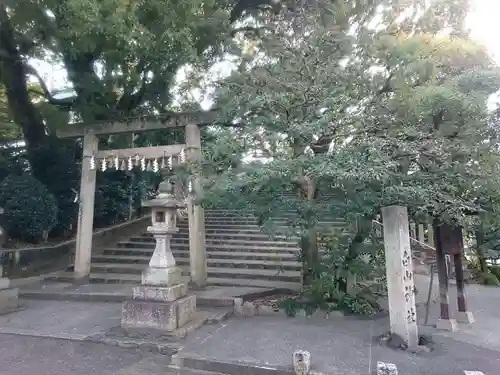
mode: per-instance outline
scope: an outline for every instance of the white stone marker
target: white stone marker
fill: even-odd
[[[384,239],[388,296],[390,319],[390,329],[392,334],[396,334],[400,336],[410,348],[414,348],[418,346],[418,333],[414,289],[414,285],[412,261],[412,254],[410,246],[408,216],[406,207],[398,206],[390,206],[382,208],[382,212],[384,229]]]
[[[379,361],[377,363],[377,375],[398,375],[398,371],[396,365],[392,363],[387,363]]]
[[[294,371],[296,375],[306,375],[310,373],[311,361],[311,356],[310,352],[303,350],[296,350],[293,354],[292,358]]]

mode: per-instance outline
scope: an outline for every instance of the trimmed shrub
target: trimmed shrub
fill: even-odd
[[[496,276],[496,278],[500,280],[500,266],[496,265],[492,266],[488,266],[489,272]]]
[[[6,225],[9,236],[25,240],[37,242],[43,238],[45,239],[49,232],[54,228],[57,223],[58,208],[55,198],[43,184],[33,177],[29,175],[23,175],[19,176],[9,176],[2,181],[0,185],[0,204],[4,209],[4,214],[3,218]]]
[[[500,282],[498,278],[492,273],[488,272],[483,274],[482,277],[483,284],[486,285],[499,286],[500,284]]]

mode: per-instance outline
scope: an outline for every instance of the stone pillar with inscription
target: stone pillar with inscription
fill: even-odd
[[[187,295],[187,285],[182,279],[182,271],[177,266],[171,250],[171,236],[178,231],[176,224],[177,210],[184,207],[184,203],[176,200],[172,193],[172,186],[168,180],[160,183],[158,196],[154,199],[144,202],[143,206],[152,207],[152,224],[146,230],[153,235],[156,241],[156,246],[148,267],[142,274],[142,284],[133,288],[133,300],[123,302],[121,328],[148,328],[171,332],[180,332],[183,326],[193,319],[196,309],[196,295]]]
[[[389,308],[390,316],[390,326],[391,334],[396,334],[401,337],[410,348],[418,346],[419,337],[418,333],[415,301],[412,259],[410,244],[408,215],[406,207],[396,206],[390,206],[382,208],[382,212],[384,229],[384,239]]]

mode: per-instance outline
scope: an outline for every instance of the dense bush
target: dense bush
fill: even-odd
[[[5,213],[3,218],[5,222],[9,236],[35,242],[45,237],[54,227],[57,223],[58,208],[55,198],[44,185],[30,175],[21,175],[19,176],[7,176],[0,184],[0,204],[4,209]]]
[[[480,282],[485,285],[495,286],[499,286],[500,284],[500,282],[496,275],[490,272],[489,272],[481,275],[479,279]]]
[[[363,315],[373,315],[380,311],[379,298],[386,295],[385,262],[383,246],[379,239],[370,233],[356,233],[338,230],[326,236],[322,236],[321,245],[325,251],[325,255],[318,266],[316,273],[317,277],[305,290],[305,297],[318,308],[325,310],[340,310],[350,314]]]

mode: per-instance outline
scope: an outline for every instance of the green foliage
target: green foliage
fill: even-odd
[[[57,200],[58,212],[57,227],[53,229],[58,234],[62,232],[67,231],[71,228],[76,229],[77,219],[78,205],[75,201],[76,192],[78,191],[80,180],[80,171],[76,162],[81,149],[77,142],[73,140],[60,140],[54,136],[50,136],[46,144],[35,148],[34,150],[39,161],[39,165],[44,167],[38,170],[37,176],[42,183],[47,187],[50,192]]]
[[[12,120],[8,105],[7,100],[5,93],[5,89],[2,84],[0,87],[0,143],[12,141],[19,141],[22,137],[21,131],[19,128]]]
[[[253,37],[253,52],[240,58],[238,70],[220,84],[216,93],[217,103],[223,114],[220,122],[241,124],[240,130],[224,132],[226,139],[236,137],[240,140],[228,146],[216,141],[208,145],[206,153],[218,155],[205,166],[207,192],[204,197],[207,205],[223,200],[233,208],[257,213],[265,226],[277,217],[290,216],[289,232],[300,237],[306,251],[302,259],[309,263],[305,271],[312,267],[315,250],[314,235],[321,217],[341,217],[350,222],[370,222],[380,211],[381,207],[394,204],[408,206],[411,213],[464,222],[468,213],[492,209],[483,198],[485,190],[492,193],[500,158],[497,150],[498,128],[493,128],[485,100],[500,87],[500,72],[493,65],[484,49],[467,38],[459,29],[463,19],[441,7],[428,7],[418,22],[395,22],[404,9],[396,7],[383,8],[381,16],[386,27],[374,28],[368,25],[377,18],[373,2],[360,2],[359,7],[348,8],[345,4],[319,1],[309,7],[262,20],[268,29]],[[243,163],[234,167],[233,155],[259,155],[264,163]],[[453,33],[462,37],[438,36],[445,25],[454,26]],[[326,273],[339,272],[333,265]],[[352,25],[357,22],[360,27],[353,31]],[[350,267],[355,270],[360,264],[354,263]],[[328,195],[328,199],[320,199],[321,194]],[[333,283],[339,276],[330,276]]]
[[[295,317],[297,313],[300,308],[300,304],[298,302],[295,298],[288,298],[280,301],[280,308],[284,310],[286,316],[291,317]]]
[[[374,216],[383,205],[401,204],[432,215],[463,220],[464,208],[477,209],[478,180],[488,181],[499,162],[494,146],[497,134],[489,125],[486,98],[500,86],[500,75],[487,59],[483,49],[468,40],[460,41],[423,32],[412,36],[400,31],[395,34],[384,30],[372,34],[362,29],[357,34],[351,34],[351,24],[365,13],[341,13],[337,5],[290,14],[297,22],[291,25],[285,15],[267,23],[272,32],[259,34],[255,58],[242,59],[239,70],[219,85],[217,103],[225,115],[220,121],[238,121],[245,127],[237,133],[241,140],[232,154],[261,154],[267,161],[257,169],[252,165],[241,165],[236,170],[231,164],[231,157],[213,160],[207,171],[223,171],[209,187],[217,193],[208,193],[206,199],[221,196],[237,205],[254,210],[259,207],[270,217],[281,215],[284,210],[319,211],[318,204],[302,197],[298,202],[282,202],[282,194],[298,189],[316,192],[319,185],[326,186],[334,198],[320,208],[341,217]],[[220,155],[221,144],[215,141],[206,151]],[[467,56],[460,59],[462,44]]]
[[[54,197],[44,185],[29,175],[23,175],[21,176],[10,176],[4,179],[0,185],[0,204],[5,210],[4,218],[7,224],[8,233],[13,236],[23,239],[37,241],[45,237],[54,227],[57,223],[57,214],[58,212],[57,203]]]
[[[321,308],[327,310],[332,308],[356,315],[372,315],[380,311],[378,299],[386,295],[385,269],[384,252],[382,242],[371,232],[350,232],[346,230],[338,230],[323,236],[321,242],[324,255],[316,271],[318,276],[312,283],[305,288],[304,294],[312,303]]]
[[[500,266],[489,266],[488,268],[490,273],[495,276],[499,281],[500,279]]]
[[[136,168],[126,174],[122,171],[108,170],[104,172],[99,172],[96,185],[96,192],[94,210],[94,221],[96,226],[101,227],[110,225],[127,220],[131,215],[134,216],[138,209],[140,209],[142,201],[146,196],[148,192],[157,181],[157,176],[149,172],[142,172]]]
[[[489,272],[481,275],[482,277],[482,281],[484,285],[499,286],[500,284],[499,278],[494,274]]]

